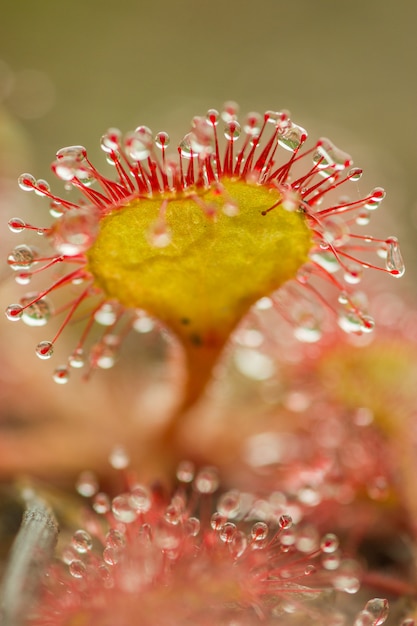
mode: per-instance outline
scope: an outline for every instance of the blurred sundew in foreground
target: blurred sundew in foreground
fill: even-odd
[[[287,624],[374,626],[385,623],[390,611],[388,598],[369,595],[377,589],[390,596],[398,626],[414,626],[410,608],[395,608],[400,594],[412,595],[413,587],[406,568],[397,577],[375,572],[361,556],[353,554],[334,532],[324,531],[308,516],[308,506],[286,497],[284,490],[260,497],[254,492],[221,489],[219,474],[214,467],[202,467],[197,471],[191,462],[180,462],[176,472],[176,486],[170,494],[158,486],[143,485],[129,467],[129,460],[123,449],[116,449],[110,459],[115,471],[119,473],[120,491],[113,497],[101,489],[96,475],[84,471],[77,482],[77,491],[90,502],[78,510],[78,526],[60,542],[59,557],[47,568],[34,601],[25,616],[27,624],[45,625],[72,624],[111,625],[116,620],[121,625],[160,623],[169,626],[216,623],[220,625]],[[55,530],[52,518],[49,522],[53,534]]]

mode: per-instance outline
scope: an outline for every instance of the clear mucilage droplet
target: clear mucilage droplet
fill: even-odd
[[[24,244],[16,246],[13,250],[9,255],[7,261],[12,270],[16,271],[25,270],[29,270],[36,261],[36,253],[33,248]]]
[[[307,140],[308,134],[306,130],[300,126],[288,120],[289,123],[287,123],[283,126],[279,126],[280,130],[278,134],[278,142],[281,147],[289,151],[293,152],[299,149],[302,144]]]
[[[337,171],[341,171],[351,166],[353,162],[351,156],[335,146],[333,142],[326,138],[321,138],[317,144],[316,151],[313,156],[313,162],[316,164],[319,171],[322,175],[326,177]],[[354,178],[359,173],[357,172],[353,174]]]
[[[25,174],[20,175],[18,179],[18,184],[21,189],[25,191],[31,191],[33,190],[36,183],[35,177],[28,173],[23,173]]]
[[[7,307],[7,308],[5,312],[6,316],[7,317],[9,321],[18,321],[22,319],[23,311],[23,307],[19,304],[12,304]]]
[[[147,126],[140,126],[133,131],[127,134],[124,141],[126,153],[135,161],[141,161],[148,158],[150,155],[153,144],[153,137],[152,132]]]
[[[18,218],[13,218],[9,220],[8,225],[10,231],[14,233],[19,233],[25,230],[26,225],[24,221],[22,219]]]
[[[58,384],[64,384],[68,383],[70,374],[69,375],[69,370],[67,366],[60,366],[55,369],[55,370],[53,374],[53,380]]]
[[[404,275],[405,270],[405,266],[402,257],[397,238],[391,237],[386,240],[387,249],[386,258],[386,268],[392,275],[396,277],[400,277]]]
[[[87,154],[86,147],[79,145],[71,146],[64,147],[60,149],[56,152],[56,159],[59,160],[69,158],[74,159],[78,161],[82,161],[86,158]]]
[[[49,359],[53,354],[54,350],[53,343],[50,341],[43,341],[37,344],[35,351],[37,356],[41,359]]]
[[[30,304],[30,303],[36,296],[36,294],[28,294],[23,298],[22,298],[20,303],[23,307],[22,320],[27,326],[44,326],[48,321],[52,313],[52,306],[46,298],[41,298]]]
[[[239,137],[241,133],[241,128],[239,123],[235,121],[231,121],[226,124],[226,126],[224,132],[225,137],[228,141],[232,141],[235,142]]]
[[[75,532],[72,538],[71,543],[72,547],[75,549],[78,554],[85,554],[92,549],[93,543],[91,536],[84,530],[80,529]]]
[[[387,599],[379,598],[373,598],[367,602],[364,610],[371,614],[374,621],[372,622],[373,626],[379,626],[385,622],[388,617],[389,611],[389,604]]]
[[[55,223],[51,231],[52,244],[57,252],[66,256],[74,256],[86,252],[93,244],[98,233],[100,216],[98,211],[93,210],[91,206],[84,209],[77,209],[69,210],[59,219]]]

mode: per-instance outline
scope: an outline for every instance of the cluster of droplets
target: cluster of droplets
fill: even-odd
[[[295,432],[263,432],[252,435],[245,440],[241,450],[244,464],[239,473],[239,484],[251,483],[255,476],[262,481],[262,488],[265,493],[272,491],[283,500],[287,507],[293,506],[303,510],[304,519],[312,519],[317,524],[326,524],[330,518],[340,532],[350,535],[351,547],[360,548],[361,538],[372,532],[377,519],[389,526],[391,513],[385,508],[388,503],[395,501],[395,474],[390,463],[389,450],[383,436],[371,425],[353,427],[349,424],[345,429],[343,422],[349,422],[349,416],[342,412],[342,419],[334,414],[338,410],[333,407],[333,413],[322,403],[318,403],[316,413],[308,416]],[[403,516],[400,523],[405,523],[407,517]],[[357,535],[350,533],[355,527]],[[322,412],[322,417],[316,414]]]
[[[58,151],[51,168],[68,190],[75,189],[83,198],[76,202],[54,195],[45,179],[36,180],[31,174],[23,174],[18,181],[22,189],[49,198],[51,215],[56,219],[51,228],[38,228],[18,218],[10,219],[9,226],[14,233],[33,231],[47,238],[54,249],[50,256],[40,256],[34,247],[23,244],[16,247],[8,257],[8,263],[15,272],[18,284],[28,285],[33,275],[63,264],[72,268],[41,293],[27,293],[20,302],[9,306],[5,314],[12,321],[22,320],[29,325],[44,325],[54,312],[48,298],[50,293],[65,286],[80,285],[80,294],[59,310],[65,312],[64,321],[53,339],[39,343],[35,351],[42,360],[53,355],[54,343],[80,306],[92,296],[97,296],[99,303],[89,318],[81,339],[67,363],[55,370],[54,379],[61,383],[68,381],[70,369],[88,362],[91,368],[111,366],[116,360],[120,339],[130,327],[135,328],[137,313],[132,311],[122,329],[117,328],[123,312],[117,303],[106,301],[87,268],[87,252],[95,241],[102,217],[142,198],[161,198],[160,213],[148,236],[149,242],[157,248],[170,246],[172,238],[164,218],[169,201],[179,196],[193,199],[210,220],[215,220],[218,207],[203,200],[205,190],[212,189],[224,197],[223,212],[231,218],[240,212],[237,203],[225,191],[222,180],[231,179],[278,190],[281,200],[263,212],[264,217],[277,206],[304,213],[313,235],[309,262],[302,267],[294,280],[272,297],[272,304],[291,324],[298,339],[308,342],[318,341],[322,333],[324,311],[329,309],[344,331],[359,334],[371,332],[374,326],[364,293],[357,290],[364,268],[375,268],[398,278],[405,272],[397,239],[393,236],[383,240],[355,233],[355,227],[367,225],[373,212],[379,207],[385,195],[383,188],[376,188],[362,198],[337,197],[339,188],[349,182],[355,183],[361,178],[362,170],[352,166],[352,158],[326,138],[320,138],[312,148],[303,149],[308,136],[305,129],[293,122],[287,111],[267,111],[262,115],[250,112],[241,126],[238,120],[238,106],[230,101],[221,113],[211,108],[204,117],[194,117],[190,131],[179,144],[177,157],[168,156],[169,136],[164,131],[154,135],[148,127],[141,126],[123,136],[119,129],[109,129],[101,140],[101,146],[116,173],[115,180],[105,177],[92,165],[83,146],[69,146]],[[112,308],[116,319],[85,359],[84,346],[93,322],[97,320],[102,307]],[[384,265],[375,265],[371,258],[375,253]],[[219,129],[223,124],[223,138]]]
[[[167,624],[207,624],[215,622],[221,625],[264,623],[287,624],[289,620],[303,618],[313,624],[345,624],[344,617],[325,601],[330,589],[354,595],[360,587],[361,569],[357,561],[343,555],[336,535],[332,533],[322,535],[312,523],[303,520],[302,507],[286,502],[274,492],[269,498],[258,498],[254,494],[231,490],[215,495],[219,488],[219,475],[214,467],[204,467],[197,471],[191,462],[182,462],[177,469],[177,489],[170,499],[158,488],[151,489],[137,482],[128,467],[129,460],[123,449],[116,449],[111,458],[112,465],[121,472],[125,490],[113,498],[101,491],[95,474],[83,472],[76,483],[79,494],[91,501],[91,510],[85,511],[83,527],[75,531],[68,545],[63,548],[60,561],[52,566],[46,577],[42,596],[30,624],[70,624],[80,612],[96,624],[107,623],[108,616],[118,617],[118,623],[129,626],[132,620],[147,624],[148,615],[155,622]],[[355,626],[383,624],[388,614],[387,600],[375,598],[369,602],[354,622]]]

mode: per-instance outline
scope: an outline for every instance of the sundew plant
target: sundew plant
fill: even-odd
[[[112,127],[100,139],[109,166],[105,174],[91,162],[83,145],[66,146],[57,151],[51,169],[65,189],[56,193],[47,181],[26,173],[18,178],[21,189],[47,199],[53,221],[48,225],[32,224],[17,216],[9,221],[10,230],[20,236],[37,233],[44,242],[41,251],[29,242],[16,245],[6,260],[24,291],[6,310],[7,319],[36,327],[54,327],[34,349],[41,360],[53,359],[56,343],[70,324],[80,329],[66,362],[55,365],[52,378],[58,383],[82,384],[73,373],[80,368],[87,378],[96,369],[110,369],[116,362],[123,341],[131,331],[143,332],[154,323],[181,346],[186,377],[179,407],[168,421],[161,454],[153,460],[164,467],[166,484],[142,481],[122,447],[109,455],[117,486],[106,490],[97,474],[84,470],[77,482],[78,495],[84,498],[62,523],[64,537],[54,552],[58,526],[53,513],[33,489],[24,490],[27,510],[4,576],[2,610],[4,625],[60,626],[207,625],[231,626],[274,625],[378,626],[388,620],[390,599],[413,595],[413,581],[372,571],[360,553],[358,533],[346,537],[343,506],[360,504],[361,519],[375,519],[375,504],[361,492],[367,477],[348,479],[349,463],[332,464],[340,473],[325,474],[327,447],[317,445],[310,458],[319,459],[314,469],[299,465],[285,467],[285,480],[273,479],[268,494],[262,481],[251,477],[251,490],[237,489],[210,464],[199,468],[197,459],[184,460],[175,468],[167,462],[179,422],[200,401],[217,363],[250,309],[273,308],[286,322],[285,328],[301,343],[314,344],[332,327],[359,336],[373,332],[375,323],[360,285],[364,269],[401,278],[405,270],[396,236],[373,237],[367,226],[386,195],[380,186],[364,194],[358,190],[362,173],[348,154],[323,137],[311,142],[305,129],[293,121],[288,111],[269,111],[239,117],[237,104],[228,101],[221,113],[214,109],[193,118],[189,131],[174,148],[166,131],[154,133],[145,125],[125,134]],[[324,502],[312,500],[313,488],[294,489],[295,475],[312,482],[320,476]],[[396,623],[413,626],[415,614],[406,604]],[[42,289],[30,289],[32,278],[40,273],[45,279]],[[364,464],[374,477],[383,453],[372,463]],[[323,402],[313,413],[326,421]],[[335,401],[338,413],[332,423],[346,414]],[[381,441],[370,432],[367,441]],[[346,603],[360,591],[360,600]]]
[[[35,226],[15,217],[8,225],[16,234],[34,230],[46,239],[50,249],[39,254],[32,245],[18,244],[7,258],[19,284],[29,285],[33,275],[41,272],[50,277],[42,292],[29,291],[5,311],[10,320],[43,327],[55,313],[51,300],[57,290],[68,290],[67,304],[59,308],[62,324],[35,348],[40,359],[50,359],[62,330],[82,311],[83,327],[67,363],[56,366],[53,376],[58,383],[67,383],[72,368],[109,368],[114,364],[122,340],[130,329],[142,329],[145,317],[150,316],[174,333],[184,347],[189,383],[184,394],[184,406],[198,399],[226,342],[248,309],[263,297],[272,296],[286,284],[286,299],[276,306],[292,325],[296,336],[307,342],[319,340],[322,330],[318,304],[331,312],[345,332],[369,333],[375,324],[367,309],[366,299],[358,289],[364,268],[374,268],[398,277],[405,271],[396,237],[378,239],[361,232],[386,194],[380,187],[362,196],[357,189],[362,170],[354,166],[351,157],[324,137],[308,148],[307,131],[290,119],[288,112],[249,113],[240,124],[236,105],[228,102],[221,115],[214,108],[192,120],[191,129],[177,147],[171,151],[167,132],[153,133],[144,125],[124,135],[117,129],[107,130],[100,144],[116,176],[104,175],[91,163],[83,146],[60,148],[51,167],[68,192],[58,197],[46,181],[24,173],[18,181],[22,189],[48,198],[54,220],[51,226]],[[89,345],[91,325],[100,323],[104,328],[101,338]]]

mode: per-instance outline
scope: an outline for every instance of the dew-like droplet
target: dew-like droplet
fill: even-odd
[[[386,193],[384,189],[380,187],[376,187],[370,194],[370,198],[363,208],[367,209],[369,211],[373,211],[377,209],[385,197]]]
[[[76,484],[76,489],[78,493],[84,497],[88,498],[93,496],[97,493],[98,489],[98,483],[96,475],[92,471],[85,471],[81,472],[77,479]]]
[[[35,351],[37,356],[41,359],[48,359],[53,356],[54,348],[53,343],[50,341],[41,341],[36,347]]]
[[[75,369],[82,368],[85,364],[85,359],[84,352],[81,348],[77,348],[68,358],[68,362],[70,366],[71,367]]]
[[[183,535],[183,530],[181,525],[174,525],[167,523],[165,519],[161,518],[154,528],[154,543],[162,550],[168,552],[174,552],[177,550]]]
[[[69,158],[74,159],[81,161],[85,159],[87,155],[86,147],[79,145],[71,146],[60,148],[56,153],[56,158],[57,160]]]
[[[112,548],[121,549],[125,547],[126,543],[126,538],[123,533],[116,529],[112,528],[107,532],[105,539],[105,545]]]
[[[371,215],[368,209],[364,208],[360,210],[355,219],[356,223],[360,226],[365,226],[369,224]]]
[[[229,217],[234,217],[238,215],[240,211],[239,212],[239,207],[237,203],[236,202],[232,200],[227,200],[222,207],[222,212]]]
[[[51,166],[52,170],[58,178],[66,183],[65,188],[70,191],[72,181],[76,178],[79,171],[80,166],[79,162],[75,159],[71,158],[65,158],[53,162]]]
[[[119,347],[120,347],[120,338],[116,335],[106,335],[102,340],[91,347],[90,354],[90,362],[93,368],[108,369],[113,367],[117,360]]]
[[[199,534],[201,525],[199,519],[195,517],[190,517],[185,521],[184,526],[184,530],[187,535],[191,537],[195,537]]]
[[[213,127],[218,125],[219,117],[220,116],[219,112],[215,109],[209,109],[206,116],[208,121]]]
[[[307,140],[308,134],[306,130],[300,126],[292,122],[288,123],[283,126],[279,125],[280,130],[278,136],[278,142],[281,147],[289,151],[293,152],[299,149],[302,144]]]
[[[333,578],[333,584],[336,589],[347,593],[354,594],[360,589],[360,568],[358,563],[352,559],[345,559],[340,565]]]
[[[36,326],[42,326],[46,325],[52,314],[52,306],[46,298],[41,298],[32,303],[32,301],[36,294],[28,294],[22,298],[20,303],[23,307],[22,320],[26,325],[35,327]]]
[[[182,515],[181,510],[177,507],[172,504],[167,507],[164,516],[165,521],[170,524],[175,525],[179,524],[182,519]]]
[[[115,446],[110,454],[109,459],[110,465],[115,469],[121,470],[122,469],[126,469],[130,463],[130,459],[128,454],[126,450],[123,446]]]
[[[48,196],[50,193],[50,186],[48,182],[46,180],[42,179],[38,179],[36,182],[35,193],[40,196]]]
[[[268,355],[254,349],[243,347],[238,347],[233,355],[236,369],[247,378],[257,381],[265,381],[271,378],[275,372],[275,364],[272,358]]]
[[[273,306],[273,302],[271,298],[267,296],[261,298],[257,301],[255,305],[256,309],[262,311],[271,309]]]
[[[323,236],[326,242],[336,247],[342,246],[348,242],[349,238],[349,227],[347,223],[342,219],[336,216],[337,217],[328,218],[321,223],[324,228]]]
[[[344,277],[344,281],[349,284],[359,284],[362,279],[363,273],[363,269],[359,264],[355,263],[351,263],[345,268]]]
[[[306,312],[299,316],[298,315],[297,325],[294,329],[294,336],[300,341],[306,343],[314,343],[320,340],[322,336],[322,331],[320,327],[320,323],[314,314]]]
[[[109,153],[115,152],[119,149],[121,140],[122,134],[120,130],[116,128],[109,128],[106,132],[101,138],[100,142],[101,148],[104,152]]]
[[[282,514],[279,518],[278,522],[281,529],[288,529],[292,527],[293,521],[291,516],[287,514]]]
[[[87,208],[73,209],[68,210],[60,219],[56,221],[51,229],[51,235],[52,245],[58,253],[68,256],[75,256],[85,252],[91,247],[95,240],[98,233],[100,217],[99,212],[92,207]]]
[[[375,623],[373,617],[368,611],[364,610],[361,610],[356,616],[354,621],[353,626],[374,626]]]
[[[338,537],[332,533],[328,533],[322,537],[320,544],[320,548],[323,553],[329,554],[334,552],[338,549],[339,543]]]
[[[53,202],[50,207],[49,212],[52,217],[56,219],[60,218],[64,214],[64,210],[62,206],[56,202]]]
[[[18,321],[22,318],[23,312],[23,307],[19,304],[10,304],[6,309],[5,313],[7,318],[11,321]]]
[[[18,179],[18,184],[21,189],[25,191],[31,191],[33,190],[36,183],[35,179],[32,175],[28,173],[23,173],[25,174],[20,175]]]
[[[235,142],[240,136],[241,132],[241,128],[240,124],[236,121],[231,121],[226,124],[226,126],[224,132],[225,138],[229,141]]]
[[[78,559],[78,555],[76,551],[70,546],[65,546],[61,554],[61,558],[63,562],[64,563],[68,565],[73,561]]]
[[[69,371],[67,366],[63,365],[56,368],[53,374],[53,380],[58,384],[64,384],[68,383],[69,379],[70,376]]]
[[[228,101],[223,105],[223,110],[221,116],[223,120],[227,123],[233,121],[235,121],[239,112],[239,106],[236,102],[232,101]]]
[[[109,302],[105,302],[94,314],[94,320],[99,324],[105,326],[112,326],[116,322],[119,309],[119,305],[117,303]]]
[[[248,541],[246,536],[244,532],[237,530],[234,534],[230,543],[229,544],[229,548],[231,555],[235,558],[240,558],[244,553],[248,545]]]
[[[69,565],[69,573],[75,578],[79,579],[83,578],[86,574],[87,572],[87,568],[85,564],[80,560],[73,560]]]
[[[351,180],[353,182],[358,182],[362,176],[363,172],[364,171],[360,168],[353,168],[349,171],[348,176],[349,180]]]
[[[260,542],[265,540],[267,537],[269,532],[269,528],[268,525],[264,522],[259,522],[255,523],[252,527],[250,532],[252,540],[256,542]]]
[[[392,275],[396,277],[400,277],[404,275],[405,267],[400,250],[398,240],[394,237],[389,237],[386,241],[387,248],[386,263],[386,268],[390,273]]]
[[[323,553],[321,561],[322,565],[326,570],[331,571],[335,571],[339,567],[341,560],[340,551],[336,551],[330,554]]]
[[[253,112],[248,114],[243,128],[245,133],[253,137],[257,137],[259,135],[262,125],[262,117],[258,112]]]
[[[16,271],[23,270],[29,270],[36,261],[37,256],[34,250],[30,247],[24,244],[16,246],[13,250],[9,255],[7,261],[12,270]]]
[[[280,534],[279,535],[279,540],[282,545],[286,547],[288,547],[294,545],[296,540],[296,536],[295,531],[291,528],[284,528]]]
[[[150,155],[151,150],[153,143],[153,137],[152,132],[147,126],[140,126],[133,132],[128,133],[125,137],[124,143],[126,152],[134,161],[141,161],[147,159]]]
[[[155,138],[155,143],[158,148],[163,149],[167,148],[170,142],[170,140],[169,136],[166,132],[162,131],[158,133],[157,134]]]
[[[13,218],[9,220],[8,225],[10,231],[14,233],[19,233],[25,230],[26,225],[24,221],[19,218]]]
[[[340,265],[338,260],[332,251],[318,251],[314,250],[310,255],[311,259],[321,267],[327,272],[331,274],[336,273],[340,269]]]
[[[193,481],[195,473],[195,467],[193,463],[185,460],[180,462],[177,467],[176,476],[179,482],[186,483],[190,483]]]
[[[226,522],[222,527],[219,532],[219,537],[223,543],[230,543],[232,540],[237,530],[237,528],[235,524],[230,522]]]
[[[164,219],[156,219],[151,225],[148,230],[147,239],[150,245],[156,248],[165,248],[171,243],[172,239],[172,233]]]
[[[191,144],[191,133],[187,133],[189,134],[185,135],[181,142],[179,143],[179,147],[180,153],[182,157],[188,160],[197,157],[198,155],[197,153],[193,152]]]
[[[313,156],[313,162],[316,163],[318,168],[324,176],[331,175],[333,171],[340,171],[352,165],[353,161],[349,154],[336,147],[333,142],[326,138],[321,138],[317,144],[316,151]]]
[[[92,506],[95,512],[100,515],[104,515],[110,511],[111,505],[109,497],[107,494],[100,492],[95,496],[93,501]]]
[[[30,284],[32,278],[32,274],[29,272],[21,272],[15,276],[15,280],[17,284],[22,285],[26,285]]]
[[[217,469],[214,467],[205,467],[200,470],[197,475],[194,481],[194,486],[197,491],[202,494],[210,494],[214,493],[217,489],[219,485],[219,478]]]
[[[373,623],[374,626],[379,626],[385,622],[388,616],[389,612],[389,604],[387,599],[378,598],[374,598],[369,600],[365,606],[365,611],[369,612],[373,617],[374,620]]]
[[[130,502],[134,509],[139,513],[146,513],[151,507],[151,495],[147,487],[140,485],[136,485],[132,488],[131,493]]]
[[[238,514],[240,510],[240,506],[241,502],[240,492],[236,490],[231,490],[221,495],[217,503],[217,509],[220,514],[225,516],[228,518],[235,518]]]
[[[116,548],[110,547],[106,547],[103,551],[103,559],[106,564],[109,565],[113,566],[117,564],[120,558],[120,550]]]
[[[139,312],[135,317],[132,323],[132,327],[135,331],[139,333],[144,334],[151,332],[155,327],[155,323],[153,319],[142,312]]]
[[[72,547],[75,549],[78,554],[85,554],[91,550],[93,543],[90,534],[83,530],[79,528],[73,535],[71,542]]]
[[[317,529],[312,525],[307,525],[298,529],[296,536],[296,545],[297,549],[301,552],[306,553],[312,552],[318,548],[319,542],[319,537]]]
[[[227,521],[227,517],[216,511],[216,512],[212,514],[210,521],[211,528],[217,532],[220,531],[223,526],[226,522]]]
[[[369,333],[373,331],[375,326],[375,322],[371,316],[362,314],[352,311],[344,311],[338,315],[338,324],[341,329],[348,333],[355,333],[360,334],[365,333]]]
[[[112,501],[112,511],[115,518],[119,521],[125,523],[131,523],[135,521],[137,514],[135,510],[132,506],[130,494],[126,493],[115,497]]]

